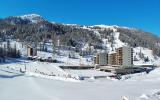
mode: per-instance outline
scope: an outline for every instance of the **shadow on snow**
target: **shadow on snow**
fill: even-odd
[[[16,74],[14,75],[4,75],[0,74],[0,78],[13,78],[25,75],[21,73],[11,72],[13,71],[0,70],[1,71],[8,73]]]

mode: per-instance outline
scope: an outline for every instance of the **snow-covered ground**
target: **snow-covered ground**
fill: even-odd
[[[18,71],[19,72],[21,70],[26,72],[25,74],[29,76],[39,77],[48,79],[59,80],[76,82],[78,81],[80,77],[86,77],[88,78],[102,76],[106,77],[114,74],[102,72],[93,69],[85,70],[64,70],[59,67],[59,66],[68,65],[79,65],[79,63],[76,63],[80,60],[78,59],[74,59],[62,57],[61,57],[58,60],[62,62],[58,63],[53,63],[45,62],[33,61],[21,59],[11,59],[6,61],[6,63],[0,65],[0,69],[6,70],[10,70],[10,69],[14,71]],[[66,61],[69,60],[70,62]]]
[[[82,64],[87,65],[91,65],[94,63],[88,60],[92,58],[83,58],[78,55],[76,59],[68,58],[70,51],[65,50],[61,50],[61,55],[52,55],[52,53],[44,52],[38,52],[38,57],[45,58],[52,57],[61,63],[50,63],[44,62],[32,61],[21,59],[13,59],[7,60],[7,63],[0,64],[0,100],[11,100],[9,99],[16,100],[124,100],[121,98],[127,98],[130,100],[160,100],[160,68],[157,68],[148,74],[144,73],[141,73],[123,76],[121,80],[107,78],[109,77],[106,76],[113,75],[112,73],[101,72],[93,69],[81,70],[63,70],[58,66],[69,65],[80,65]],[[139,60],[134,62],[135,65],[148,64],[160,64],[160,58],[155,59],[153,55],[151,50],[146,48],[138,47],[134,49],[134,55]],[[119,32],[113,27],[117,26],[103,26],[104,28],[108,28],[113,29],[114,41],[113,49],[127,45],[119,40]],[[13,41],[10,43],[13,47],[15,43],[17,47],[22,53],[24,57],[26,54],[26,46],[23,47],[21,43]],[[103,45],[107,47],[109,52],[110,51],[114,52],[111,47],[111,43],[109,43],[107,39],[103,38],[102,39],[104,43]],[[139,52],[143,53],[145,57],[147,57],[150,59],[149,62],[145,62],[138,56]],[[83,81],[79,80],[78,81],[79,77],[88,77],[93,81],[87,80]],[[94,77],[100,77],[103,76],[103,79],[94,79]],[[101,38],[99,33],[95,30],[95,34]],[[87,43],[83,49],[87,49],[88,45]],[[51,45],[48,50],[52,51]],[[26,71],[25,73],[21,73],[24,71]]]
[[[96,76],[107,76],[112,74],[110,73],[100,72],[93,69],[87,70],[64,70],[58,67],[59,65],[63,65],[66,63],[52,63],[33,61],[29,61],[21,59],[10,59],[5,63],[0,65],[0,100],[7,100],[11,98],[12,98],[12,100],[48,100],[79,100],[122,100],[123,97],[128,99],[131,100],[160,100],[160,94],[159,96],[160,88],[160,68],[158,68],[152,71],[148,74],[144,73],[141,73],[127,76],[125,76],[129,78],[124,78],[121,80],[111,79],[107,78],[99,79],[92,79],[84,81],[77,80],[75,76],[81,76],[93,78],[91,77]],[[20,67],[23,71],[25,68],[26,65],[26,73],[21,73],[20,71]],[[66,57],[61,57],[61,61],[65,62]],[[71,75],[73,77],[67,77],[67,75]],[[68,59],[71,60],[73,59]]]
[[[160,100],[160,93],[159,95],[160,89],[160,68],[158,68],[150,72],[149,74],[143,73],[132,75],[127,79],[117,80],[116,79],[112,80],[107,78],[99,79],[92,79],[92,81],[83,81],[75,80],[74,78],[66,77],[68,75],[77,76],[75,75],[82,76],[86,76],[90,77],[95,76],[102,76],[108,75],[108,73],[96,71],[97,70],[63,70],[58,67],[59,65],[63,65],[66,63],[50,63],[34,61],[27,61],[22,59],[20,59],[15,60],[7,61],[8,63],[1,64],[0,67],[0,100],[10,100],[8,99],[17,100],[122,100],[123,97],[128,99],[131,100]],[[64,62],[65,62],[69,59],[62,57],[58,59]],[[25,69],[25,65],[27,71],[25,74],[20,72],[20,67],[23,71]],[[78,59],[75,59],[75,62],[78,61]],[[70,62],[71,59],[70,58],[68,62]]]
[[[160,89],[160,69],[158,68],[149,74],[142,76],[147,78],[146,79],[142,78],[138,79],[136,79],[137,76],[133,77],[134,79],[125,80],[121,81],[114,81],[106,79],[102,80],[99,80],[91,82],[84,81],[82,82],[68,82],[53,80],[49,80],[35,77],[31,76],[27,76],[17,72],[16,71],[12,73],[12,70],[4,71],[5,70],[0,70],[0,100],[11,100],[9,99],[16,100],[122,100],[122,97],[128,98],[130,100],[160,100],[160,93],[159,95]],[[156,76],[152,77],[153,73]]]
[[[133,54],[138,60],[139,61],[134,61],[134,65],[154,65],[152,64],[156,65],[160,65],[160,58],[156,56],[153,56],[152,50],[151,50],[147,48],[140,47],[136,47],[135,49],[134,47],[134,53]],[[144,62],[144,60],[140,58],[139,54],[140,52],[145,56],[143,57],[148,57],[149,59],[149,61],[148,62]]]
[[[97,77],[104,77],[107,76],[105,77],[110,76],[115,75],[113,73],[109,73],[95,70],[94,69],[80,70],[72,70],[69,69],[65,70],[66,72],[71,74],[80,76],[88,78],[86,77],[90,78]]]

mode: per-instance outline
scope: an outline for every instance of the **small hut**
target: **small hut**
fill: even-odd
[[[27,45],[27,56],[37,56],[37,49],[36,45],[32,44],[33,45]]]

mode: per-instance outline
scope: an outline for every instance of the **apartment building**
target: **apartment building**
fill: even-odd
[[[130,47],[129,47],[126,46],[122,48],[122,63],[123,67],[132,67],[133,63],[133,49]]]
[[[108,54],[106,53],[97,53],[95,57],[94,58],[94,64],[101,65],[103,66],[108,64]]]
[[[115,51],[113,54],[113,52],[109,54],[108,55],[108,65],[116,65],[116,59],[117,53]]]
[[[115,61],[116,65],[119,65],[125,67],[131,67],[133,64],[133,49],[131,47],[125,46],[123,47],[119,47],[121,48],[116,49],[116,54]]]
[[[123,47],[121,47],[117,49],[116,48],[116,52],[108,53],[110,54],[104,53],[97,53],[95,57],[94,58],[94,64],[101,65],[108,65],[113,66],[113,65],[125,67],[131,67],[133,64],[133,49],[131,47],[125,46]]]
[[[116,52],[108,53],[110,54],[104,53],[100,53],[96,54],[95,58],[94,59],[94,64],[101,65],[112,65],[110,66],[116,65],[124,67],[132,67],[133,63],[133,49],[131,47],[125,46],[123,47],[118,48],[117,47]]]

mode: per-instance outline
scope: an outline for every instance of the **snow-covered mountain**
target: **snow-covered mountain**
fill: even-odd
[[[71,65],[81,65],[82,63],[85,65],[92,65],[92,56],[97,52],[114,52],[116,48],[126,45],[133,47],[134,51],[134,65],[145,64],[155,64],[160,65],[160,39],[152,34],[150,33],[131,28],[118,26],[114,25],[113,26],[103,25],[85,26],[65,24],[59,24],[51,22],[45,21],[40,15],[32,14],[28,15],[21,16],[15,17],[9,17],[4,19],[0,19],[0,38],[1,42],[0,46],[5,47],[9,45],[14,47],[24,55],[27,53],[27,47],[23,44],[34,43],[43,43],[44,39],[48,43],[45,43],[46,48],[50,50],[51,52],[38,51],[38,57],[42,58],[49,58],[53,56],[53,50],[52,43],[57,46],[57,39],[59,45],[63,45],[65,49],[59,49],[60,55],[55,54],[54,57],[57,60],[64,63],[53,63],[28,60],[22,59],[6,59],[6,63],[0,64],[0,100],[8,100],[12,97],[12,100],[76,100],[122,100],[159,100],[160,96],[160,68],[156,68],[156,69],[147,74],[145,72],[136,74],[126,75],[122,77],[122,80],[118,81],[119,80],[107,77],[114,74],[112,73],[102,72],[94,69],[78,70],[62,69],[58,66]],[[68,57],[69,52],[70,53],[79,55],[76,58]],[[86,77],[86,80],[80,81],[80,77]],[[104,77],[101,79],[95,79],[96,76]],[[85,55],[81,58],[80,55]],[[3,55],[3,52],[0,53]]]
[[[46,34],[48,39],[52,38],[55,43],[57,42],[57,36],[59,37],[61,46],[62,45],[69,46],[76,48],[77,51],[81,52],[81,50],[91,50],[87,48],[93,47],[92,48],[93,52],[91,52],[92,54],[96,51],[113,51],[117,48],[126,45],[133,47],[135,52],[134,55],[136,60],[143,62],[145,58],[149,58],[150,60],[148,61],[153,62],[157,60],[155,59],[159,59],[160,53],[160,38],[152,34],[138,29],[121,26],[113,25],[114,26],[102,25],[85,26],[74,24],[61,24],[57,23],[49,22],[43,19],[44,18],[39,15],[35,14],[27,14],[29,15],[25,15],[16,17],[10,17],[3,19],[0,20],[0,34],[2,38],[4,38],[5,34],[14,36],[14,38],[21,40],[19,41],[32,42],[39,42],[43,41]],[[143,57],[138,57],[143,54]],[[146,52],[141,52],[144,51]]]
[[[37,24],[37,23],[45,21],[43,18],[44,17],[39,16],[41,15],[35,14],[27,14],[29,15],[17,16],[11,16],[4,19],[3,20],[7,23],[11,24],[12,25],[24,25],[33,24]]]
[[[25,19],[29,20],[33,23],[35,23],[40,22],[45,20],[39,15],[37,14],[27,14],[29,15],[23,15],[18,17],[21,18],[25,20]]]
[[[84,29],[93,30],[95,35],[101,39],[102,41],[102,47],[107,49],[108,52],[114,52],[116,49],[117,48],[124,46],[130,45],[130,44],[126,42],[122,42],[122,40],[120,40],[120,31],[119,33],[118,28],[130,30],[137,30],[135,29],[134,29],[126,27],[122,27],[114,25],[113,26],[103,25],[96,25],[92,26],[88,26],[90,27],[83,26]],[[154,65],[152,64],[159,65],[160,65],[160,56],[159,58],[156,54],[155,56],[154,53],[152,49],[146,47],[140,46],[136,46],[138,47],[134,47],[133,50],[134,61],[134,65],[143,65],[147,64]],[[99,30],[112,30],[112,33],[110,37],[112,37],[112,41],[108,40],[111,38],[107,38],[100,34]],[[100,27],[97,29],[93,29],[91,28],[96,28],[94,27]],[[86,44],[84,48],[87,49],[87,48]],[[103,52],[103,50],[100,50],[100,52]],[[149,61],[144,61],[147,59]],[[130,38],[132,38],[131,36]]]

